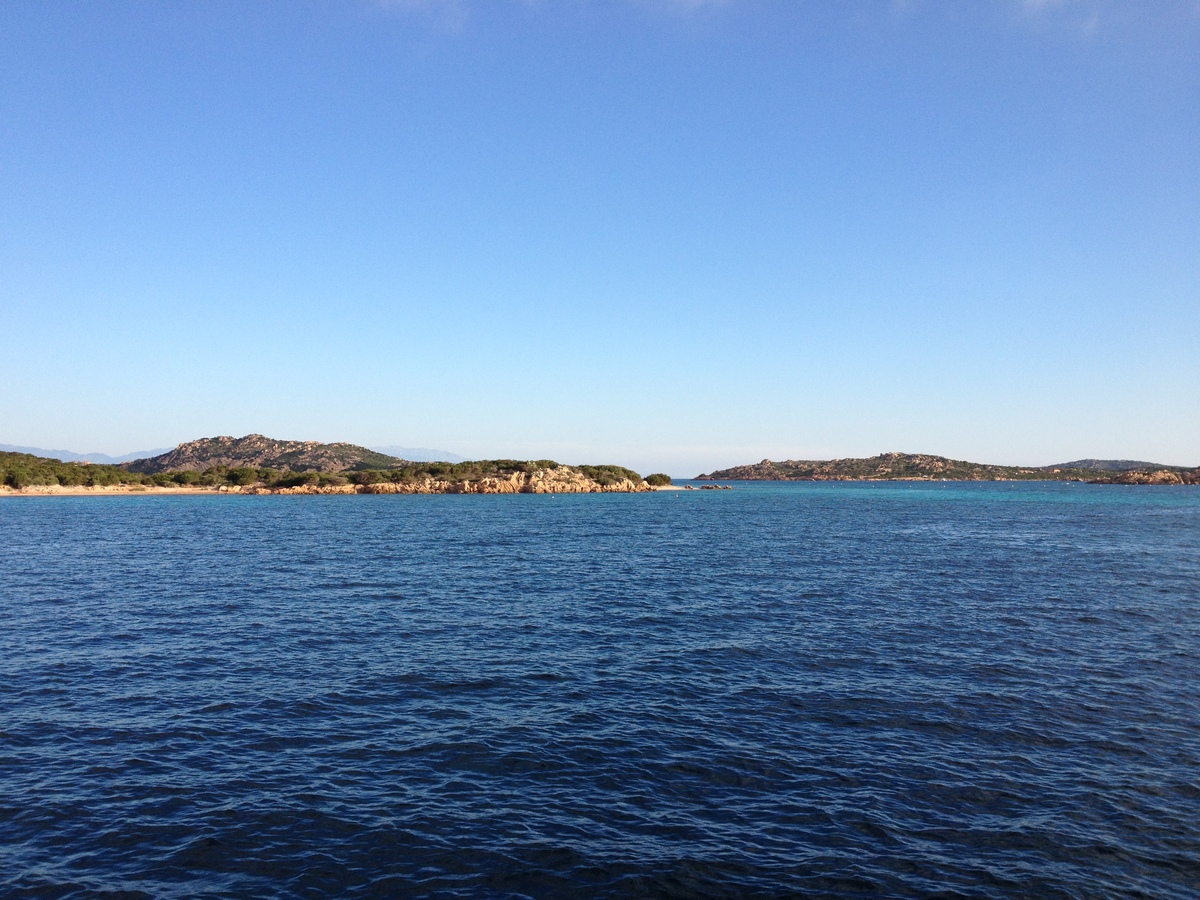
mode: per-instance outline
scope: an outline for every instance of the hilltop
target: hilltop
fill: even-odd
[[[893,452],[867,458],[848,458],[823,461],[801,460],[772,461],[766,458],[759,463],[734,467],[696,476],[698,480],[801,480],[824,481],[923,480],[981,481],[994,480],[1050,480],[1101,481],[1107,483],[1196,483],[1200,478],[1200,469],[1190,470],[1180,467],[1162,467],[1146,464],[1146,470],[1135,470],[1142,464],[1125,461],[1085,460],[1047,467],[1012,467],[961,461],[939,456]]]
[[[337,472],[392,468],[405,464],[405,460],[348,443],[326,444],[314,441],[275,440],[256,433],[239,438],[221,436],[201,439],[181,444],[167,453],[126,463],[122,467],[131,472],[146,474],[187,471],[202,471],[218,466],[264,468],[297,472]]]

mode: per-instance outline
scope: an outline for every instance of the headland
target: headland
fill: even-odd
[[[224,436],[188,442],[158,456],[112,465],[68,462],[21,453],[0,453],[0,493],[28,495],[187,494],[474,494],[631,493],[649,492],[670,483],[668,476],[657,474],[644,477],[629,468],[610,464],[569,466],[550,460],[489,460],[453,463],[410,461],[381,454],[353,444],[272,440],[258,434],[237,438]]]
[[[849,481],[1028,481],[1042,480],[1087,482],[1097,484],[1200,484],[1200,469],[1136,461],[1091,459],[1039,467],[1006,466],[969,462],[931,455],[891,452],[868,458],[847,458],[821,461],[799,460],[774,461],[765,459],[758,463],[734,467],[696,476],[696,480]]]

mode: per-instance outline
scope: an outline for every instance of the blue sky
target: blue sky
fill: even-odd
[[[842,2],[676,0],[321,0],[317,2],[98,3],[6,2],[0,12],[0,442],[118,453],[221,433],[439,447],[473,457],[553,457],[565,462],[613,462],[680,475],[769,458],[828,458],[900,450],[1003,463],[1043,464],[1088,455],[1200,464],[1200,2],[1106,0]]]

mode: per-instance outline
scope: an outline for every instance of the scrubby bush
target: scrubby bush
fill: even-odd
[[[297,487],[309,485],[318,485],[321,481],[321,477],[319,473],[315,472],[305,472],[301,473],[286,473],[276,482],[276,486],[281,487]]]
[[[119,466],[66,463],[25,454],[0,453],[0,484],[17,489],[40,485],[88,486],[137,485],[216,487],[228,484],[242,486],[260,485],[275,488],[309,485],[332,486],[349,484],[368,485],[382,482],[409,483],[429,478],[450,483],[474,482],[487,477],[506,478],[545,469],[558,469],[560,464],[552,460],[487,460],[452,463],[438,461],[409,463],[395,468],[346,471],[342,473],[298,472],[269,468],[212,466],[202,471],[181,470],[150,475],[131,472]],[[639,484],[641,477],[635,472],[618,465],[580,466],[580,471],[604,487],[626,480]]]
[[[16,489],[33,486],[54,485],[71,486],[129,484],[143,484],[148,480],[145,476],[128,472],[117,466],[67,462],[22,453],[0,452],[0,483]]]
[[[600,465],[596,466],[582,465],[577,467],[587,476],[602,486],[608,486],[624,480],[629,480],[636,484],[642,481],[641,475],[634,471],[617,465]]]
[[[670,476],[663,473],[655,473],[650,475],[646,476],[645,480],[647,484],[657,487],[671,484],[672,480]]]

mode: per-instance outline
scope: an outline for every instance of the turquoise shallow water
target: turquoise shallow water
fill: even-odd
[[[744,484],[733,491],[621,496],[108,497],[0,499],[0,892],[7,896],[744,896],[1189,897],[1200,892],[1200,490],[1047,484]]]

